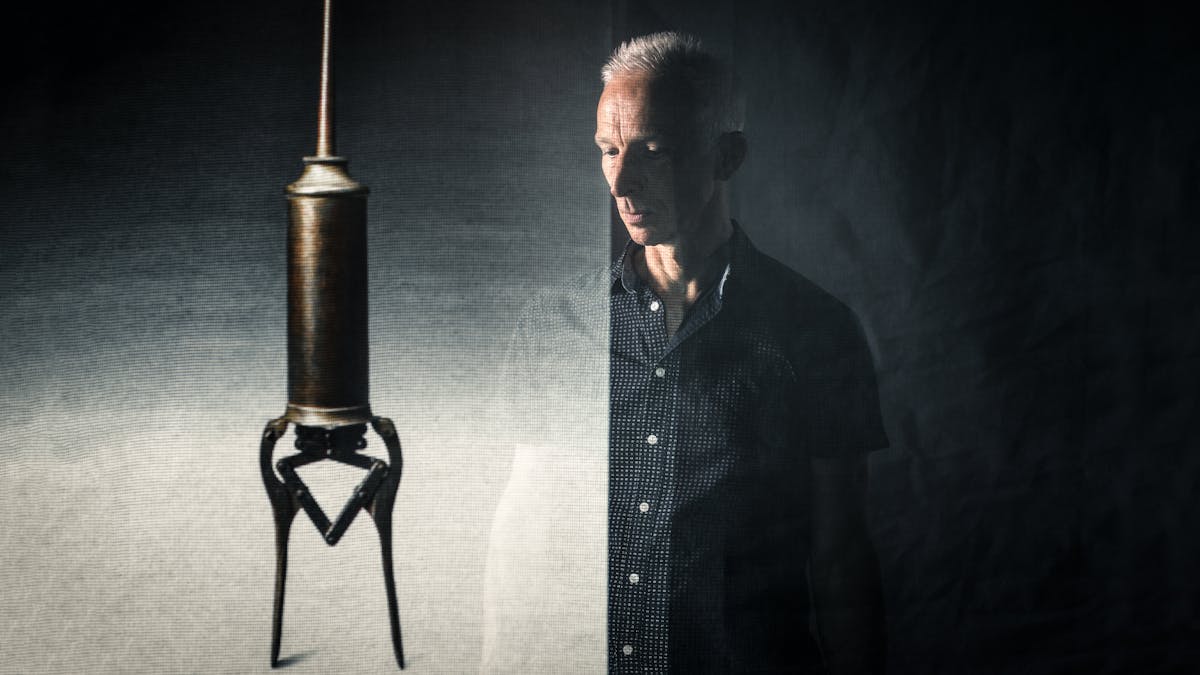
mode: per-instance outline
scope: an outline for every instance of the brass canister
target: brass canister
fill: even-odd
[[[370,422],[366,210],[367,188],[348,177],[345,158],[320,155],[306,158],[301,178],[287,187],[289,206],[288,257],[288,403],[285,417],[296,425],[329,428]]]

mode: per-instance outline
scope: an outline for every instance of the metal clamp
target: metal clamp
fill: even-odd
[[[275,444],[287,430],[288,420],[282,417],[267,423],[260,450],[260,471],[274,512],[277,560],[271,655],[272,668],[279,664],[289,531],[295,515],[301,508],[306,512],[328,545],[335,546],[362,509],[372,515],[380,540],[394,654],[400,669],[405,668],[392,561],[391,530],[391,515],[402,467],[401,448],[392,421],[381,417],[372,417],[371,425],[384,442],[391,464],[357,453],[366,446],[364,423],[330,429],[296,426],[296,447],[301,453],[281,459],[275,465],[283,479],[279,479],[273,470],[271,461]],[[298,467],[324,460],[333,460],[367,470],[368,474],[356,488],[336,520],[331,522],[296,472]]]

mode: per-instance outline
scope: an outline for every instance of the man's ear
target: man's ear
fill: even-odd
[[[717,163],[714,176],[716,180],[726,181],[734,174],[744,161],[748,150],[747,140],[741,131],[722,133],[717,142]]]

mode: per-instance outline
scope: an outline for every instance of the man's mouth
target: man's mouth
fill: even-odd
[[[642,222],[646,217],[653,212],[648,211],[623,211],[622,214],[623,218],[627,224],[637,224]]]

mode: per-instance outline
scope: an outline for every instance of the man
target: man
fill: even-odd
[[[606,181],[631,240],[604,279],[608,319],[607,665],[610,672],[880,672],[883,664],[884,638],[879,573],[863,515],[867,452],[887,445],[881,424],[871,356],[855,317],[845,306],[799,275],[756,250],[730,216],[726,186],[747,154],[727,70],[692,37],[660,32],[624,43],[604,66],[595,137]],[[559,351],[558,364],[578,363],[560,352],[564,343],[584,346],[591,329],[595,302],[569,299],[542,301],[521,325],[548,327],[547,315],[568,328],[549,341],[528,335],[520,341],[537,354]],[[526,421],[545,409],[561,409],[557,394],[531,403],[518,419]],[[552,437],[556,424],[531,435]]]

